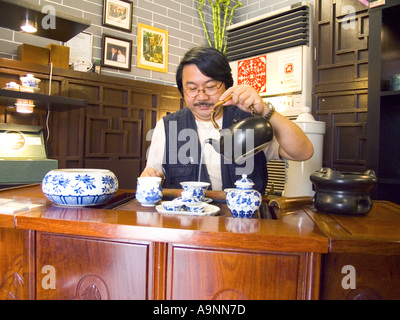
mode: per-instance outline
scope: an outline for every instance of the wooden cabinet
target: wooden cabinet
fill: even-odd
[[[398,145],[398,139],[400,133],[400,91],[391,91],[391,79],[394,74],[400,74],[400,3],[396,0],[387,0],[385,5],[370,10],[369,68],[368,95],[368,118],[367,127],[368,155],[367,160],[368,168],[374,170],[378,178],[378,183],[373,192],[373,198],[400,203],[400,161],[400,149]]]
[[[400,299],[400,248],[399,244],[400,232],[398,226],[400,222],[400,206],[386,201],[374,201],[372,209],[367,215],[362,217],[352,216],[328,215],[306,208],[307,212],[330,240],[329,252],[322,257],[320,298],[326,300],[366,300],[375,299],[396,300]]]
[[[368,102],[368,36],[372,29],[369,25],[368,7],[359,1],[355,0],[314,0],[315,11],[313,16],[314,22],[313,39],[314,53],[313,76],[313,112],[317,120],[326,122],[326,129],[323,146],[323,166],[342,171],[361,172],[366,171],[366,123],[369,116]]]
[[[158,244],[157,247],[167,248],[168,253],[157,258],[153,249],[157,246],[150,243],[130,243],[37,232],[36,275],[36,299],[41,300],[75,299],[84,300],[132,299],[139,300],[160,298],[170,300],[229,300],[300,299],[318,298],[318,289],[312,286],[319,283],[319,269],[320,255],[305,253],[287,253],[239,250],[230,250],[200,247],[191,247],[174,244]],[[158,260],[159,264],[152,263]]]
[[[327,300],[398,300],[400,296],[400,255],[386,255],[383,249],[382,254],[348,253],[329,253],[323,257],[321,277],[321,294],[320,299]],[[352,275],[354,275],[354,279],[350,280]]]
[[[42,300],[72,299],[87,300],[129,299],[142,300],[152,298],[152,260],[151,256],[152,250],[152,243],[138,243],[107,241],[98,239],[74,237],[38,232],[37,237],[36,278],[37,299]]]
[[[0,299],[152,299],[156,300],[195,299],[369,299],[400,299],[400,230],[400,205],[385,201],[374,201],[371,211],[364,217],[332,215],[319,212],[311,205],[289,206],[274,210],[277,219],[237,219],[227,215],[207,216],[166,215],[157,213],[154,208],[145,208],[124,194],[132,195],[133,190],[119,190],[116,197],[122,201],[111,208],[71,208],[57,207],[45,202],[39,185],[7,189],[0,192],[0,198],[13,197],[41,205],[17,214],[0,214]],[[223,191],[208,191],[206,197],[221,199]],[[163,189],[165,195],[177,195],[179,190]],[[350,276],[354,283],[354,288],[346,285]],[[351,276],[347,268],[353,268]]]
[[[203,299],[224,300],[302,299],[313,298],[308,295],[311,291],[315,294],[314,298],[318,297],[318,291],[311,290],[314,282],[318,276],[319,272],[310,273],[315,256],[305,253],[282,253],[276,252],[221,250],[206,248],[198,248],[170,245],[169,250],[167,268],[168,272],[167,283],[167,299],[190,299],[199,300]]]

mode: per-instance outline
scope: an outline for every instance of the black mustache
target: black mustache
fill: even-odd
[[[214,104],[206,102],[197,102],[199,103],[195,103],[194,106],[214,106]]]

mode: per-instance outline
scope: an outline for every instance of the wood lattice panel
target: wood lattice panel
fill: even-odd
[[[314,40],[315,52],[313,73],[314,87],[313,108],[317,120],[326,122],[326,132],[324,138],[324,152],[323,156],[324,166],[345,171],[364,171],[366,155],[366,128],[368,85],[368,39],[369,31],[368,8],[356,0],[316,0],[315,5]]]

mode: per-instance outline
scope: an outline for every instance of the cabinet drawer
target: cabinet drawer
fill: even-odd
[[[148,280],[152,277],[148,275],[149,265],[149,255],[151,244],[113,242],[101,240],[72,237],[43,233],[38,233],[37,240],[37,299],[51,300],[56,299],[87,299],[91,300],[102,299],[148,299],[149,291]]]
[[[308,254],[287,254],[256,252],[231,251],[171,246],[169,251],[168,262],[167,299],[252,299],[297,299],[302,297],[306,284],[306,275],[305,258]]]

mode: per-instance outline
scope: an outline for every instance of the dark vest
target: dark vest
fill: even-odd
[[[201,155],[201,147],[197,132],[197,126],[193,114],[188,107],[168,115],[163,118],[166,136],[166,145],[163,164],[165,171],[165,175],[164,188],[182,189],[180,182],[187,181],[198,181],[199,170],[199,166]],[[254,157],[253,171],[247,175],[255,184],[254,188],[264,195],[268,177],[266,162],[266,158],[264,152],[259,152]],[[242,176],[237,174],[236,169],[241,167],[245,167],[246,163],[240,165],[236,163],[224,163],[227,161],[221,155],[221,165],[222,183],[223,189],[228,188],[235,188],[234,183]],[[245,112],[235,106],[224,107],[222,129],[229,128],[235,119],[243,119],[251,116],[250,113]],[[203,159],[202,164],[200,181],[206,182],[210,182],[206,166]],[[181,131],[188,128],[192,130]]]

